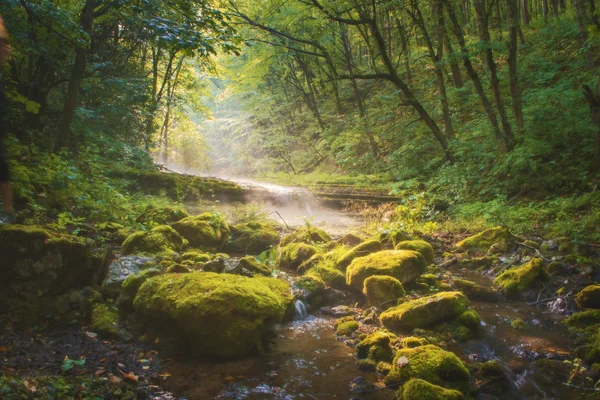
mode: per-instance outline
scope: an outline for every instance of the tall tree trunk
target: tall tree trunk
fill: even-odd
[[[497,118],[491,103],[486,95],[478,75],[471,62],[469,57],[462,29],[457,19],[452,5],[449,0],[444,0],[445,7],[452,23],[454,33],[458,40],[463,58],[463,63],[467,72],[472,80],[493,129],[495,137],[502,140],[504,136],[503,132],[500,130]]]
[[[528,0],[521,0],[521,8],[522,18],[525,25],[528,25],[530,22],[530,16],[529,9]]]
[[[598,129],[594,135],[595,143],[595,151],[593,163],[593,167],[595,171],[600,171],[600,84],[596,93],[594,93],[590,87],[584,84],[583,88],[585,97],[589,104],[590,108],[590,114],[592,121]]]
[[[593,57],[589,48],[588,35],[587,28],[585,22],[585,11],[583,5],[583,0],[573,0],[573,4],[575,9],[579,30],[587,68],[590,69],[594,69],[594,64]]]
[[[86,43],[86,45],[77,47],[75,51],[75,58],[73,67],[69,81],[63,109],[62,118],[59,127],[57,141],[57,148],[69,146],[70,140],[70,131],[77,103],[77,97],[84,76],[87,63],[87,57],[90,43]],[[80,19],[80,25],[83,32],[89,36],[91,36],[94,18],[94,9],[96,5],[96,0],[86,0]]]
[[[499,80],[497,72],[497,67],[493,56],[493,52],[491,46],[491,40],[489,32],[489,16],[487,8],[486,10],[485,0],[475,0],[475,9],[477,16],[481,41],[485,44],[484,56],[490,72],[492,89],[494,94],[495,101],[505,135],[503,139],[509,151],[514,145],[514,136],[505,111],[504,102],[501,92]]]
[[[588,0],[588,2],[590,10],[590,14],[593,22],[596,26],[599,31],[600,29],[600,19],[596,11],[596,9],[595,0]]]
[[[447,53],[450,58],[449,64],[450,62],[451,73],[453,81],[455,88],[459,89],[463,87],[464,83],[461,72],[460,67],[457,61],[448,35],[445,29],[444,31],[444,40],[446,45]]]
[[[509,41],[508,45],[509,53],[508,61],[510,82],[510,88],[512,99],[513,110],[519,134],[522,135],[524,131],[524,122],[522,108],[521,92],[518,81],[517,45],[518,25],[518,8],[515,0],[506,0],[510,28],[509,29]]]

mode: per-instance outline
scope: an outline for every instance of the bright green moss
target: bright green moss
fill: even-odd
[[[324,255],[320,253],[317,253],[312,256],[307,260],[301,263],[297,270],[298,270],[299,273],[304,273],[308,271],[315,266],[321,263],[326,261],[326,259]]]
[[[457,243],[456,247],[465,250],[487,252],[490,247],[495,244],[500,244],[504,246],[507,246],[511,236],[509,232],[504,228],[499,226],[494,228],[491,228],[473,236],[467,238]]]
[[[376,370],[377,373],[381,375],[386,375],[391,371],[392,367],[391,363],[385,362],[382,361],[382,362],[377,363]]]
[[[173,224],[172,227],[193,246],[203,248],[217,248],[228,238],[230,231],[223,216],[218,213],[204,213],[197,216],[193,216],[185,218]]]
[[[337,265],[340,270],[345,271],[348,266],[354,259],[358,257],[362,257],[372,253],[377,252],[382,250],[382,245],[380,241],[376,240],[368,240],[358,245],[350,250],[340,257],[337,261]]]
[[[513,329],[523,331],[527,329],[527,325],[526,322],[519,318],[517,318],[511,322],[511,326]]]
[[[478,313],[474,310],[467,310],[460,315],[456,320],[456,324],[457,323],[466,327],[470,329],[478,329],[481,325],[481,319]]]
[[[498,257],[494,256],[482,256],[480,257],[464,258],[459,261],[460,268],[465,268],[471,270],[483,270],[491,268],[495,264],[499,261]]]
[[[388,246],[393,248],[395,245],[403,241],[412,240],[412,238],[409,233],[405,231],[400,229],[394,230],[387,230],[379,234],[379,240],[383,245]]]
[[[271,276],[271,270],[265,265],[260,263],[255,257],[251,256],[247,256],[240,259],[239,261],[242,267],[248,270],[253,273],[260,274],[266,276]]]
[[[280,236],[271,223],[255,222],[249,222],[234,225],[230,227],[231,232],[231,236],[226,244],[226,248],[232,251],[240,251],[251,254],[258,254],[270,248],[279,242]]]
[[[398,350],[395,355],[392,363],[393,369],[388,376],[385,381],[388,385],[392,383],[401,384],[414,379],[422,379],[432,384],[439,385],[465,390],[468,386],[470,375],[468,370],[457,356],[434,345],[425,345],[413,348],[406,348]]]
[[[159,207],[161,208],[148,207],[141,215],[136,218],[136,222],[151,226],[171,224],[189,216],[188,212],[183,207]]]
[[[437,294],[406,302],[391,308],[381,314],[380,319],[381,323],[387,328],[394,331],[426,327],[436,323],[456,317],[466,311],[470,303],[468,299],[460,292],[443,292]]]
[[[417,280],[417,282],[426,284],[427,286],[431,287],[435,287],[438,285],[439,281],[436,275],[432,274],[422,274]]]
[[[301,228],[290,234],[282,238],[280,242],[279,246],[283,247],[293,243],[317,244],[320,243],[328,243],[331,241],[331,237],[327,233],[321,229],[314,227],[307,228]]]
[[[147,326],[153,327],[176,339],[182,348],[194,355],[211,355],[226,358],[238,357],[246,355],[261,348],[261,342],[271,325],[282,321],[291,307],[293,298],[288,284],[278,279],[256,276],[252,278],[231,274],[221,274],[206,272],[195,272],[188,274],[167,274],[148,279],[140,288],[134,302],[134,306],[137,314]]]
[[[403,285],[409,283],[413,282],[422,274],[426,271],[426,265],[425,260],[421,254],[410,250],[387,250],[354,259],[348,267],[346,271],[346,283],[358,290],[363,290],[364,280],[371,276],[380,275],[392,276],[400,281]]]
[[[303,263],[319,252],[318,247],[303,243],[291,243],[284,247],[279,249],[279,255],[276,262],[278,268],[296,269]]]
[[[324,281],[320,277],[315,274],[308,273],[294,281],[293,287],[298,289],[303,290],[309,293],[314,293],[324,289],[326,285]]]
[[[90,329],[94,332],[106,336],[118,336],[119,332],[117,325],[118,317],[118,313],[116,309],[104,304],[95,304],[92,309],[91,316],[91,324]]]
[[[434,251],[432,246],[428,242],[421,240],[409,240],[407,241],[403,241],[397,244],[395,247],[396,250],[411,250],[416,251],[423,255],[427,264],[433,263],[434,259]]]
[[[578,292],[576,296],[576,301],[579,308],[582,309],[590,308],[595,309],[600,309],[600,285],[590,285]]]
[[[374,361],[368,358],[364,359],[360,359],[356,361],[357,366],[359,370],[366,371],[376,371],[377,366],[377,362]]]
[[[211,258],[210,254],[205,253],[197,251],[192,251],[182,254],[181,259],[183,260],[187,260],[192,261],[196,263],[203,263],[207,262],[211,260]]]
[[[159,268],[150,268],[128,276],[123,282],[119,298],[119,307],[124,310],[129,311],[133,311],[133,302],[141,285],[149,278],[160,274],[161,272]]]
[[[166,273],[190,273],[191,271],[189,268],[183,265],[179,264],[175,264],[167,268]]]
[[[318,277],[329,286],[340,288],[345,287],[345,278],[343,273],[337,269],[335,267],[332,262],[324,261],[311,268],[307,273],[307,274]]]
[[[421,379],[412,379],[404,384],[398,391],[398,400],[463,400],[465,398],[461,392],[453,389],[447,389],[438,385],[433,384]]]
[[[382,361],[387,362],[391,362],[393,355],[393,346],[398,340],[395,335],[382,329],[381,331],[377,331],[369,335],[359,342],[356,347],[355,352],[358,359],[363,359],[367,358],[378,362]]]
[[[389,306],[393,305],[392,300],[398,299],[405,295],[405,291],[399,280],[389,276],[382,276],[376,275],[368,278],[364,281],[363,294],[365,294],[369,306],[381,307],[385,305]]]
[[[595,332],[598,324],[600,324],[600,310],[591,309],[584,311],[575,313],[567,318],[564,322],[565,325],[571,329],[578,330],[589,330],[590,328]]]
[[[146,232],[137,232],[127,238],[122,245],[122,251],[123,255],[155,255],[170,256],[175,252],[179,252],[185,248],[187,241],[177,232],[169,226],[163,225],[154,228]]]
[[[519,267],[513,267],[501,274],[494,280],[494,284],[501,288],[507,296],[516,296],[527,290],[533,289],[550,280],[550,277],[548,273],[544,268],[542,259],[538,258],[534,258],[527,263]]]
[[[352,320],[340,324],[337,328],[335,334],[339,336],[349,336],[354,332],[359,329],[359,324],[356,320]]]
[[[403,348],[412,348],[422,346],[428,344],[428,343],[427,339],[423,338],[408,336],[410,337],[405,337],[401,339],[400,343]]]

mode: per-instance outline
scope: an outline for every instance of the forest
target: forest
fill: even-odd
[[[0,399],[285,399],[304,398],[418,399],[597,398],[600,385],[600,75],[600,3],[589,0],[1,0],[0,13],[6,32],[0,31],[0,113],[0,153],[10,172],[10,184],[1,179],[5,223],[0,226]]]

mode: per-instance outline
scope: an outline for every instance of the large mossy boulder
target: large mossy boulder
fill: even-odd
[[[326,285],[338,288],[345,288],[345,275],[335,267],[334,263],[330,261],[325,260],[310,268],[305,274],[318,277],[325,282]]]
[[[391,308],[381,314],[380,319],[381,323],[387,328],[393,331],[407,330],[411,330],[415,328],[424,328],[440,322],[446,321],[459,316],[466,311],[470,304],[469,299],[460,292],[443,292],[437,294],[406,302]]]
[[[376,275],[368,278],[364,281],[363,293],[366,297],[368,306],[383,307],[393,305],[393,301],[396,300],[405,295],[405,291],[400,281],[393,277]]]
[[[145,269],[155,266],[154,258],[138,256],[126,256],[118,259],[110,264],[107,275],[102,285],[102,291],[105,296],[112,297],[117,297],[121,290],[122,285],[128,276],[138,273]]]
[[[399,243],[403,241],[411,240],[413,239],[409,233],[404,230],[400,229],[395,229],[393,230],[386,230],[380,233],[378,239],[384,246],[393,248]]]
[[[326,232],[319,228],[313,227],[306,228],[301,228],[292,233],[287,235],[282,238],[279,245],[282,247],[288,245],[292,243],[303,243],[312,245],[322,243],[328,243],[331,241],[331,237]]]
[[[581,309],[591,308],[592,309],[600,309],[600,285],[590,285],[577,293],[576,298],[577,305]]]
[[[468,387],[470,374],[468,370],[459,358],[451,352],[442,349],[434,345],[426,345],[413,348],[406,348],[398,350],[395,355],[392,363],[393,368],[385,379],[386,385],[395,384],[402,384],[414,379],[421,379],[435,385],[439,385],[444,387],[458,389],[464,392]]]
[[[18,225],[0,225],[0,285],[2,293],[6,293],[7,288],[16,293],[32,292],[39,295],[48,294],[59,294],[75,286],[82,286],[96,283],[90,281],[98,274],[94,269],[98,267],[93,261],[91,242],[73,236],[65,235],[59,236],[37,227]]]
[[[302,264],[318,253],[319,249],[316,247],[308,244],[297,242],[288,244],[284,247],[279,249],[279,253],[276,262],[277,268],[297,269]]]
[[[146,280],[139,290],[134,302],[136,313],[148,327],[154,327],[165,332],[177,340],[178,344],[190,354],[232,358],[244,356],[262,348],[262,341],[272,325],[281,322],[287,314],[293,300],[288,283],[278,279],[262,277],[249,278],[237,275],[195,272],[188,274],[170,274],[158,276]]]
[[[160,275],[162,272],[160,268],[153,267],[139,271],[139,272],[128,275],[124,280],[120,286],[120,294],[118,298],[118,304],[120,308],[126,311],[133,311],[133,302],[141,285],[148,279],[154,276]]]
[[[469,237],[457,243],[456,247],[463,250],[479,252],[488,252],[491,246],[496,245],[497,248],[502,248],[507,249],[512,237],[508,231],[509,230],[499,226],[488,229],[478,234]]]
[[[185,218],[171,225],[181,236],[188,240],[191,246],[205,248],[218,248],[228,238],[230,231],[223,215],[219,213],[212,213],[208,212],[198,215]]]
[[[230,237],[226,244],[226,249],[233,251],[238,251],[253,254],[259,254],[277,244],[280,238],[279,233],[273,228],[272,224],[259,222],[248,222],[234,225],[230,227]]]
[[[255,257],[251,256],[240,258],[239,262],[242,267],[249,271],[253,273],[262,275],[267,276],[271,276],[271,271],[266,265],[259,262]]]
[[[411,379],[400,388],[397,394],[398,396],[398,400],[464,400],[465,398],[463,394],[459,391],[451,389],[447,389],[438,385],[436,385],[421,379]]]
[[[403,241],[397,244],[395,247],[396,250],[412,250],[422,254],[425,260],[428,265],[433,263],[434,259],[434,251],[432,246],[428,242],[421,240],[409,240],[407,241]]]
[[[190,216],[184,208],[178,207],[148,207],[143,213],[136,218],[136,222],[152,226],[170,224]]]
[[[166,225],[162,225],[145,232],[137,232],[128,237],[122,244],[122,255],[154,255],[166,257],[172,256],[176,253],[180,252],[187,246],[188,242],[176,231],[171,227]]]
[[[382,250],[382,245],[380,241],[376,240],[368,240],[356,246],[343,255],[337,260],[337,264],[338,268],[345,271],[348,265],[356,258],[365,256],[372,253],[377,252]]]
[[[512,297],[520,295],[522,292],[537,288],[544,283],[550,281],[550,276],[544,268],[542,259],[538,258],[534,258],[525,264],[518,267],[512,267],[495,278],[494,284],[500,288],[506,295]]]
[[[371,276],[380,275],[384,275],[393,277],[399,280],[403,285],[413,282],[422,274],[426,271],[426,263],[424,258],[420,253],[409,250],[385,250],[354,259],[348,267],[346,271],[346,283],[350,286],[360,291],[363,289],[364,280]]]

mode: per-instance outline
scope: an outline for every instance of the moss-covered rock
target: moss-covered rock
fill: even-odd
[[[393,368],[385,379],[386,384],[402,384],[414,379],[421,379],[433,384],[458,389],[465,391],[468,386],[470,375],[468,370],[457,356],[434,345],[426,345],[417,347],[401,349],[397,351],[392,362]]]
[[[266,276],[271,276],[271,270],[265,265],[259,262],[255,257],[251,256],[240,258],[239,262],[243,268],[244,268],[255,274],[260,274]]]
[[[277,267],[280,268],[296,269],[303,263],[319,252],[319,248],[308,244],[299,242],[297,243],[291,243],[282,248],[279,249],[279,254],[276,263]]]
[[[398,400],[463,400],[465,398],[461,392],[453,389],[447,389],[438,385],[433,384],[421,379],[412,379],[404,384],[398,391]]]
[[[300,273],[304,273],[308,271],[312,268],[318,265],[323,262],[327,262],[327,260],[323,254],[321,253],[317,253],[312,256],[307,260],[303,262],[298,266],[297,271]]]
[[[468,280],[458,279],[453,279],[452,282],[458,290],[465,294],[470,300],[478,300],[488,302],[496,302],[500,301],[502,297],[501,297],[500,293],[490,288],[485,287]]]
[[[205,253],[198,251],[191,251],[182,254],[181,259],[183,261],[192,261],[195,263],[205,263],[211,260],[212,258],[210,254]]]
[[[595,332],[597,327],[600,323],[600,310],[591,309],[584,311],[575,313],[570,316],[564,320],[564,324],[571,329],[576,330],[587,330],[590,328]]]
[[[456,247],[464,250],[471,251],[488,252],[488,251],[492,245],[497,244],[507,247],[512,238],[509,232],[504,228],[499,226],[497,227],[488,229],[480,233],[465,239],[457,243]]]
[[[475,372],[475,381],[477,386],[476,397],[484,399],[491,398],[513,398],[510,394],[514,386],[501,365],[496,361],[488,361],[480,365]]]
[[[179,221],[184,218],[189,217],[188,211],[181,207],[161,207],[157,208],[153,207],[148,207],[141,215],[136,218],[136,222],[151,226],[166,225]]]
[[[306,274],[309,275],[318,277],[325,282],[326,285],[338,288],[342,288],[345,287],[345,277],[342,272],[335,268],[333,262],[327,261],[323,261],[310,269]]]
[[[427,327],[439,322],[448,320],[458,316],[467,310],[470,304],[468,299],[461,292],[444,292],[403,303],[397,306],[391,308],[381,314],[380,319],[381,323],[387,328],[394,331]]]
[[[534,258],[527,263],[521,266],[511,268],[501,274],[494,280],[494,284],[500,288],[507,296],[517,296],[525,291],[539,287],[539,285],[549,281],[550,277],[548,273],[544,268],[542,259],[538,258]]]
[[[420,276],[417,280],[418,283],[423,283],[427,285],[429,287],[435,287],[437,286],[439,282],[438,278],[435,274],[427,273],[429,274],[424,274]]]
[[[400,342],[401,346],[404,348],[413,348],[429,344],[427,340],[428,339],[417,337],[410,336],[406,337],[403,337]]]
[[[0,283],[3,287],[3,293],[10,291],[17,293],[32,292],[38,294],[59,294],[77,285],[82,286],[89,284],[98,271],[92,270],[97,263],[92,263],[91,242],[67,235],[58,236],[38,227],[18,225],[0,225]]]
[[[403,241],[411,240],[413,239],[409,233],[404,230],[400,229],[395,229],[393,230],[386,230],[380,233],[378,239],[384,246],[393,248],[397,244]]]
[[[126,256],[118,259],[110,264],[107,275],[102,285],[102,293],[108,297],[117,297],[121,291],[122,286],[127,277],[136,274],[145,269],[150,268],[155,266],[154,258],[137,256]]]
[[[371,254],[367,256],[354,259],[348,267],[346,271],[346,283],[350,286],[358,290],[363,290],[364,280],[371,276],[380,275],[384,275],[393,277],[399,280],[403,285],[413,282],[422,274],[426,271],[426,265],[425,260],[421,254],[410,250],[387,250]]]
[[[212,213],[209,212],[198,215],[185,218],[173,224],[172,227],[194,247],[207,248],[218,248],[228,238],[230,231],[222,214],[218,213]]]
[[[368,240],[358,245],[350,250],[342,256],[337,260],[337,265],[340,270],[345,271],[348,266],[354,259],[358,257],[362,257],[372,253],[377,252],[382,250],[382,245],[380,241],[376,240]]]
[[[321,229],[314,227],[307,228],[301,228],[292,233],[285,236],[281,239],[279,246],[283,247],[293,243],[303,243],[312,245],[322,243],[328,243],[331,241],[331,237],[326,232]]]
[[[405,291],[400,281],[395,278],[388,276],[381,276],[378,275],[367,278],[364,282],[363,293],[366,296],[368,305],[371,306],[380,307],[386,305],[393,305],[392,301],[405,295]]]
[[[102,335],[111,337],[118,336],[119,332],[117,324],[118,320],[118,311],[112,307],[105,304],[95,304],[92,309],[91,316],[91,322],[90,329],[94,332]]]
[[[351,233],[346,233],[336,241],[336,243],[342,245],[352,247],[359,245],[363,240],[361,237],[355,234]]]
[[[230,237],[226,244],[226,248],[231,251],[238,251],[253,254],[258,254],[270,248],[278,243],[280,238],[279,234],[274,228],[272,224],[263,222],[248,222],[234,225],[230,227]]]
[[[369,335],[358,343],[355,350],[356,355],[358,359],[363,359],[367,358],[376,362],[391,362],[394,354],[394,345],[398,339],[394,334],[384,330],[380,330]]]
[[[161,274],[161,269],[154,267],[152,268],[146,269],[136,273],[128,275],[124,280],[121,287],[118,302],[120,308],[127,311],[133,311],[133,302],[139,289],[144,282],[151,277]]]
[[[519,318],[517,318],[511,322],[511,326],[513,329],[523,331],[527,329],[527,325],[525,321]]]
[[[146,232],[137,232],[128,237],[122,244],[122,251],[123,255],[158,255],[168,257],[172,256],[173,253],[180,252],[187,246],[188,242],[177,232],[172,227],[165,225],[153,228]]]
[[[340,324],[337,326],[335,334],[339,336],[349,336],[354,332],[359,329],[359,324],[356,320],[352,320]]]
[[[590,308],[595,309],[600,309],[600,285],[590,285],[578,292],[576,296],[576,300],[577,304],[580,309]]]
[[[191,271],[189,268],[184,265],[180,264],[176,264],[171,266],[166,269],[166,273],[190,273]]]
[[[189,274],[170,274],[158,276],[148,279],[140,288],[134,302],[136,312],[146,325],[156,327],[179,339],[179,344],[192,354],[199,355],[210,355],[227,358],[243,356],[261,348],[262,340],[271,325],[282,321],[292,303],[289,285],[284,281],[272,278],[258,277],[249,278],[237,275],[196,272]]]
[[[563,276],[568,274],[568,267],[562,263],[557,261],[553,261],[548,264],[546,269],[551,276]]]
[[[434,259],[434,251],[432,246],[428,242],[421,240],[406,240],[408,241],[403,241],[397,244],[395,247],[396,250],[411,250],[416,251],[423,255],[427,264],[433,263]]]

